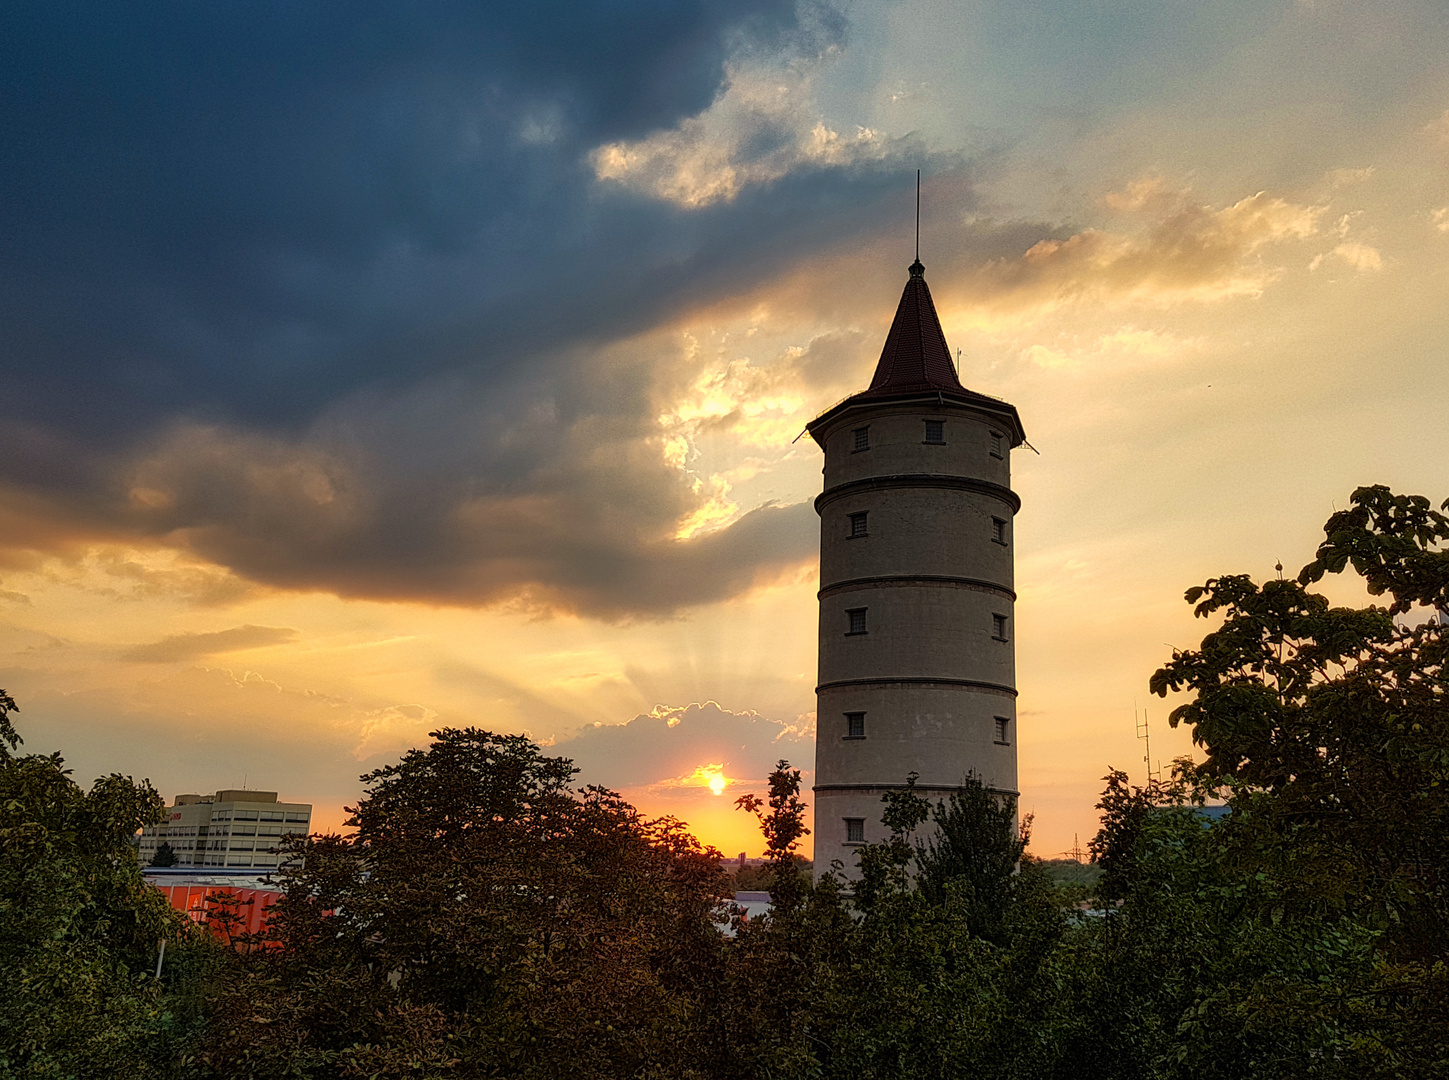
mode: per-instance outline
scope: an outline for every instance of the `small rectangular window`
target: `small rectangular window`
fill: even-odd
[[[997,745],[1009,745],[1009,717],[994,717],[995,738],[994,740]]]
[[[867,630],[866,625],[866,615],[867,609],[863,608],[851,609],[846,612],[848,617],[848,635],[865,634]]]
[[[867,524],[868,512],[863,511],[849,514],[849,522],[850,526],[849,537],[854,538],[863,537],[867,535]]]
[[[930,444],[944,444],[944,422],[940,420],[925,420],[925,437],[924,442]]]
[[[993,636],[996,640],[1007,641],[1007,616],[1003,614],[992,614]]]
[[[853,739],[865,739],[865,712],[851,712],[845,714],[847,722],[847,731],[846,738]]]
[[[864,830],[865,822],[864,818],[845,818],[844,822],[846,827],[846,843],[853,844],[860,844],[865,842]]]
[[[1003,438],[1002,433],[990,432],[990,451],[993,456],[999,458],[1003,457]]]
[[[854,429],[853,434],[854,439],[853,448],[854,451],[861,451],[869,449],[869,426]]]
[[[993,517],[991,528],[991,539],[996,543],[1004,545],[1007,543],[1007,520]]]

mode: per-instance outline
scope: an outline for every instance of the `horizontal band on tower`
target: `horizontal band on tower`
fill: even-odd
[[[907,784],[894,785],[864,784],[838,784],[816,785],[812,790],[817,793],[850,792],[875,794],[907,790]],[[935,785],[918,783],[911,789],[918,792],[935,793],[954,793],[963,789],[960,785]],[[986,786],[985,790],[993,794],[1019,797],[1019,791]]]
[[[820,589],[816,598],[822,600],[832,595],[855,588],[874,587],[894,588],[903,587],[940,587],[964,589],[989,593],[1014,601],[1017,597],[1013,590],[996,583],[969,577],[949,575],[886,575],[848,579],[832,583]]]
[[[918,487],[963,490],[994,497],[1009,505],[1014,513],[1020,510],[1020,498],[1008,487],[984,480],[947,474],[898,474],[863,478],[843,483],[822,492],[813,503],[818,514],[824,506],[838,498],[863,492],[901,488]]]
[[[838,680],[817,685],[816,693],[839,688],[851,687],[858,688],[872,686],[917,685],[943,685],[977,689],[1014,697],[1018,696],[1018,691],[1013,687],[1003,684],[961,678],[920,676],[901,676],[899,677],[874,677]]]

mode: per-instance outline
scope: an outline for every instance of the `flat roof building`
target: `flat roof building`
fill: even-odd
[[[149,865],[163,842],[169,845],[179,867],[255,868],[266,870],[277,867],[279,859],[276,849],[285,835],[306,835],[310,830],[311,804],[278,802],[278,792],[243,789],[222,789],[212,795],[178,794],[161,825],[145,827],[140,838],[139,855],[143,866]]]

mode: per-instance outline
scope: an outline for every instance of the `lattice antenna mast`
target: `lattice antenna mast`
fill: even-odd
[[[1160,780],[1160,768],[1154,773],[1151,757],[1150,746],[1150,729],[1147,710],[1143,708],[1140,721],[1137,717],[1137,711],[1134,705],[1134,722],[1136,726],[1136,734],[1138,739],[1144,741],[1145,747],[1144,761],[1146,769],[1146,776],[1149,783],[1154,779]]]

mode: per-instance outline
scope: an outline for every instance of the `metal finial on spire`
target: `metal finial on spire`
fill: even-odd
[[[911,278],[923,278],[924,268],[919,259],[920,220],[920,190],[921,174],[918,168],[916,180],[916,224],[915,247],[915,260],[909,268]]]

